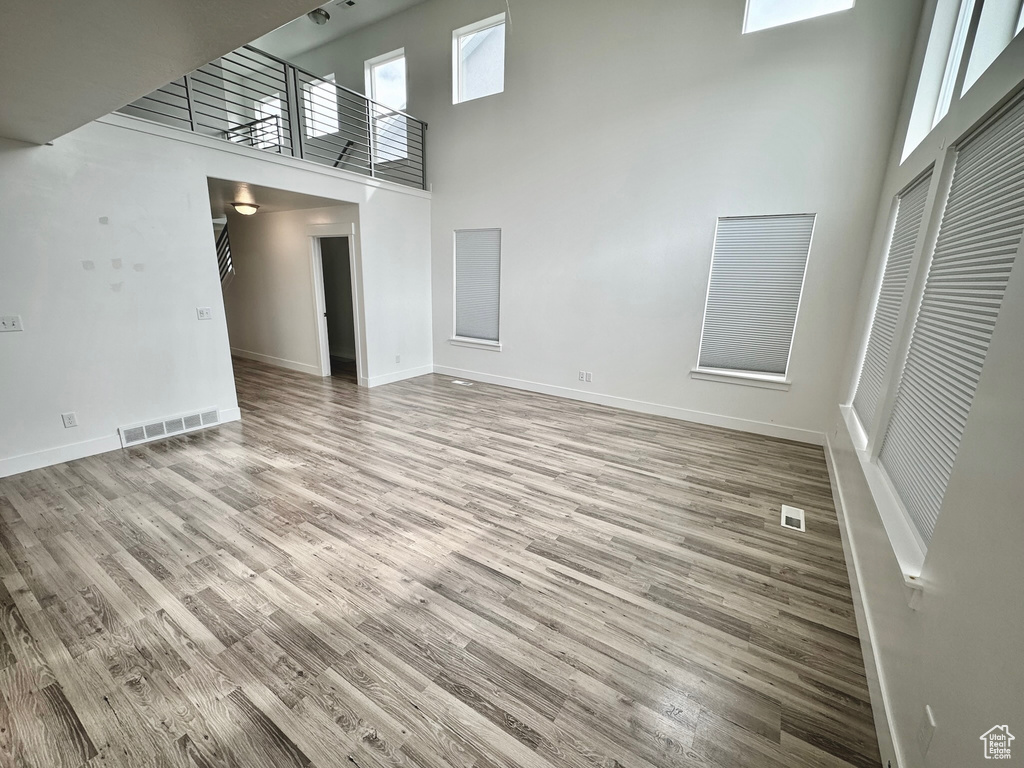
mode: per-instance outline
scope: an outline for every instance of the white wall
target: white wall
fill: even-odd
[[[0,150],[0,315],[21,314],[25,332],[0,334],[0,476],[118,447],[117,426],[213,404],[237,414],[222,298],[211,231],[207,177],[216,177],[358,203],[362,214],[361,250],[368,357],[364,371],[372,384],[425,372],[432,364],[430,324],[429,194],[385,184],[364,182],[336,171],[113,115],[60,139],[50,148],[4,142]],[[63,430],[59,414],[76,410],[81,426]],[[196,319],[196,306],[214,307],[214,320],[201,322]]]
[[[908,768],[987,766],[979,736],[993,726],[1007,724],[1016,736],[1015,751],[1024,752],[1024,689],[1024,604],[1020,593],[1024,580],[1024,516],[1020,502],[1024,497],[1024,401],[1021,396],[1024,366],[1020,340],[1024,334],[1024,265],[1017,263],[1012,274],[941,511],[920,578],[924,591],[918,610],[910,610],[902,575],[844,422],[836,410],[828,437],[835,492],[839,495],[858,602],[862,642],[879,674],[873,698],[876,714],[888,710],[889,722],[880,728],[883,761]],[[950,146],[1019,86],[1024,76],[1024,39],[1017,39],[901,166],[900,161],[935,3],[931,0],[926,9],[874,227],[870,259],[859,301],[856,325],[845,358],[841,403],[851,401],[884,259],[889,216],[894,196],[932,163],[943,164]],[[926,756],[918,746],[917,733],[927,704],[934,709],[938,727]]]
[[[587,0],[564,1],[512,0],[504,94],[451,105],[451,30],[505,10],[502,0],[432,0],[299,58],[302,65],[362,90],[363,60],[403,46],[407,52],[410,113],[427,121],[428,177],[433,189],[433,337],[435,364],[447,372],[814,441],[830,424],[848,335],[871,228],[920,6],[918,0],[859,0],[854,10],[745,36],[741,32],[745,0],[687,2]],[[696,359],[716,219],[720,215],[816,212],[819,216],[790,370],[792,389],[786,392],[688,378]],[[503,228],[501,353],[452,346],[452,229],[499,226]],[[593,385],[578,383],[578,370],[593,371]]]
[[[358,208],[355,204],[328,208],[261,213],[253,216],[229,215],[229,232],[236,275],[224,291],[224,304],[231,347],[234,354],[313,375],[321,375],[319,330],[322,314],[317,308],[312,256],[312,233],[329,227],[338,233],[352,233],[358,226]]]

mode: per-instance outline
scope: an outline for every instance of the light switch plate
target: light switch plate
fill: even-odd
[[[16,315],[12,316],[6,316],[0,317],[0,332],[16,332],[24,330],[21,317],[20,315]]]
[[[197,316],[199,320],[208,320],[212,319],[212,308],[208,307],[197,307]]]

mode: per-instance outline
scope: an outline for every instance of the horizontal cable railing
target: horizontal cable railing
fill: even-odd
[[[246,45],[128,105],[117,111],[266,151],[301,158],[333,167],[412,187],[425,188],[425,123],[399,110],[395,110],[252,47]]]

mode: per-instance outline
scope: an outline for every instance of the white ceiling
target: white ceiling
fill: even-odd
[[[73,3],[66,0],[0,0],[0,137],[40,144],[53,140],[148,93],[314,8],[316,0],[94,0]],[[357,0],[372,6],[380,0]]]
[[[303,210],[352,204],[345,201],[315,196],[240,182],[209,178],[208,185],[210,194],[211,218],[219,218],[232,211],[231,202],[248,202],[258,204],[260,208],[258,214],[295,210]]]
[[[426,0],[357,0],[354,6],[345,6],[345,0],[334,0],[321,6],[332,17],[326,25],[318,26],[304,15],[252,42],[255,47],[287,60],[374,23],[420,3]]]

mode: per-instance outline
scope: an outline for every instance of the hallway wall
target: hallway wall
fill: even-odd
[[[263,213],[252,216],[229,215],[229,229],[236,275],[224,292],[225,315],[233,354],[313,375],[321,375],[318,326],[319,322],[312,265],[312,232],[325,227],[334,233],[351,232],[358,228],[358,207],[353,204],[327,208]]]
[[[0,313],[23,316],[24,332],[0,335],[0,476],[119,448],[118,426],[216,405],[225,419],[238,418],[223,301],[210,222],[208,176],[352,202],[360,206],[360,249],[368,356],[363,374],[370,385],[421,374],[432,369],[431,321],[430,194],[396,187],[122,116],[109,116],[43,147],[0,141]],[[62,426],[61,412],[76,411],[80,425],[67,430]],[[196,307],[212,307],[212,321],[198,321]]]

